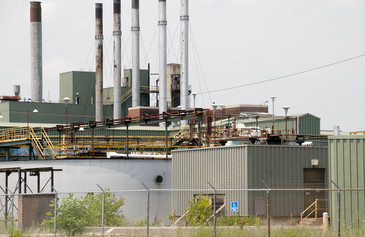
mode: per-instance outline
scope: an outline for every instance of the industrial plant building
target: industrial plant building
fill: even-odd
[[[54,174],[55,182],[49,192],[99,192],[97,185],[114,190],[119,190],[119,195],[127,197],[123,211],[129,218],[144,218],[146,211],[145,203],[146,193],[123,193],[123,190],[141,190],[147,187],[156,191],[155,195],[151,196],[150,219],[160,219],[167,223],[167,216],[174,209],[176,216],[183,216],[191,199],[198,199],[199,194],[208,196],[213,203],[212,191],[188,191],[158,192],[159,189],[193,190],[209,190],[213,187],[218,190],[216,202],[220,215],[267,216],[266,189],[329,189],[332,181],[342,188],[364,188],[365,173],[364,136],[333,136],[321,135],[320,118],[308,113],[280,116],[269,114],[268,105],[219,105],[214,103],[208,108],[197,108],[189,83],[188,38],[189,14],[187,0],[181,6],[181,64],[167,63],[166,50],[166,1],[159,0],[160,60],[158,79],[152,83],[150,69],[140,69],[139,34],[139,0],[132,0],[132,69],[124,69],[122,79],[121,58],[120,1],[114,0],[114,85],[108,88],[103,87],[103,18],[102,3],[95,4],[95,21],[96,65],[95,72],[71,71],[60,74],[59,103],[52,103],[42,100],[42,73],[41,10],[39,2],[31,2],[31,14],[32,76],[31,98],[21,98],[20,86],[14,86],[14,96],[0,96],[0,159],[10,190],[17,190],[20,195],[25,193],[16,187],[28,178],[9,174],[5,169],[18,169],[50,167],[61,171]],[[317,199],[330,199],[330,204],[323,204],[323,208],[329,208],[332,224],[338,223],[335,192],[315,191],[272,190],[270,196],[271,216],[289,217],[298,216]],[[364,220],[364,192],[343,192],[341,217],[347,225]],[[36,190],[35,183],[29,183],[29,189]],[[48,178],[41,177],[39,182],[46,183]],[[237,209],[232,210],[231,203],[237,203]],[[260,191],[251,191],[247,189],[260,189]],[[150,98],[155,98],[155,105]]]

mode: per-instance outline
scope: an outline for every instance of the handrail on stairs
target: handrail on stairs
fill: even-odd
[[[319,218],[318,217],[318,210],[327,210],[327,208],[319,208],[318,206],[318,202],[325,202],[329,200],[327,199],[315,199],[315,201],[306,208],[301,214],[301,223],[311,215],[314,213],[315,213],[315,219]],[[303,215],[314,206],[314,208],[310,213],[305,216]],[[304,219],[303,217],[304,216]]]
[[[56,159],[56,154],[55,150],[56,150],[53,144],[44,128],[42,126],[41,131],[43,139],[47,142],[46,143],[48,148],[49,148],[52,158]]]
[[[43,148],[37,136],[37,135],[32,127],[29,127],[29,132],[30,138],[36,147],[37,153],[37,154],[40,159],[43,158],[44,158]],[[38,154],[39,151],[40,154]]]
[[[36,133],[32,127],[29,127],[29,138],[33,143],[34,144],[37,151],[37,154],[40,159],[42,159],[47,155],[43,152],[48,149],[50,154],[54,160],[56,157],[56,155],[55,148],[48,135],[44,128],[41,128],[40,132],[38,132]],[[43,147],[42,143],[41,142],[43,139],[46,143],[46,147]]]

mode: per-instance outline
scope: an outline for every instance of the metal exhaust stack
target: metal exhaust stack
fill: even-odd
[[[162,114],[163,112],[167,112],[167,35],[166,30],[167,26],[166,13],[166,0],[159,0],[159,19],[158,23],[159,27],[159,64],[160,68],[159,73],[159,113]]]
[[[121,5],[120,0],[114,0],[113,10],[114,14],[114,27],[113,31],[114,45],[114,95],[113,118],[116,119],[120,119],[121,117],[121,33]]]
[[[180,18],[181,26],[181,77],[180,84],[181,82],[180,93],[181,109],[184,110],[188,110],[188,91],[189,79],[188,77],[189,73],[188,56],[189,58],[188,51],[188,38],[189,40],[188,33],[189,17],[189,13],[188,0],[181,0],[181,14]],[[181,121],[182,125],[188,125],[188,121],[187,120],[183,120]]]
[[[102,3],[96,3],[95,6],[96,28],[95,40],[96,42],[96,74],[95,97],[95,120],[98,121],[102,121],[103,119],[103,28],[102,11],[103,13]]]
[[[31,34],[30,38],[31,46],[31,98],[33,102],[42,102],[42,34],[41,11],[41,2],[30,2],[30,10]]]
[[[131,29],[132,33],[132,107],[135,107],[140,106],[140,43],[139,36],[140,32],[139,19],[139,0],[132,0],[132,25]]]

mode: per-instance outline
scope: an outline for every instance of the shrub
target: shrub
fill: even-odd
[[[207,224],[207,220],[213,215],[213,210],[211,209],[211,205],[210,201],[208,197],[204,197],[201,195],[199,195],[198,200],[192,199],[189,201],[189,205],[186,210],[187,214],[186,215],[186,219],[189,225],[192,226],[198,226],[205,225]]]
[[[88,194],[84,197],[76,198],[73,194],[69,194],[67,197],[63,198],[61,202],[58,203],[57,214],[57,228],[65,231],[68,236],[73,236],[82,234],[86,229],[86,227],[99,226],[101,225],[102,198],[103,194],[101,193],[94,196],[93,194]],[[124,224],[124,216],[120,210],[124,203],[124,198],[117,198],[114,193],[105,192],[104,219],[104,224],[107,226],[116,226]],[[47,213],[47,219],[43,220],[42,225],[51,229],[54,227],[54,210],[55,204],[54,201],[50,204],[52,211]]]

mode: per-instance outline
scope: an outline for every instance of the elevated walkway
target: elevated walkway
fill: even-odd
[[[14,128],[3,130],[0,134],[0,147],[10,148],[12,147],[29,146],[31,151],[33,148],[39,160],[50,159],[57,159],[56,155],[55,148],[50,139],[47,133],[44,128],[34,129],[31,127],[24,128]]]

